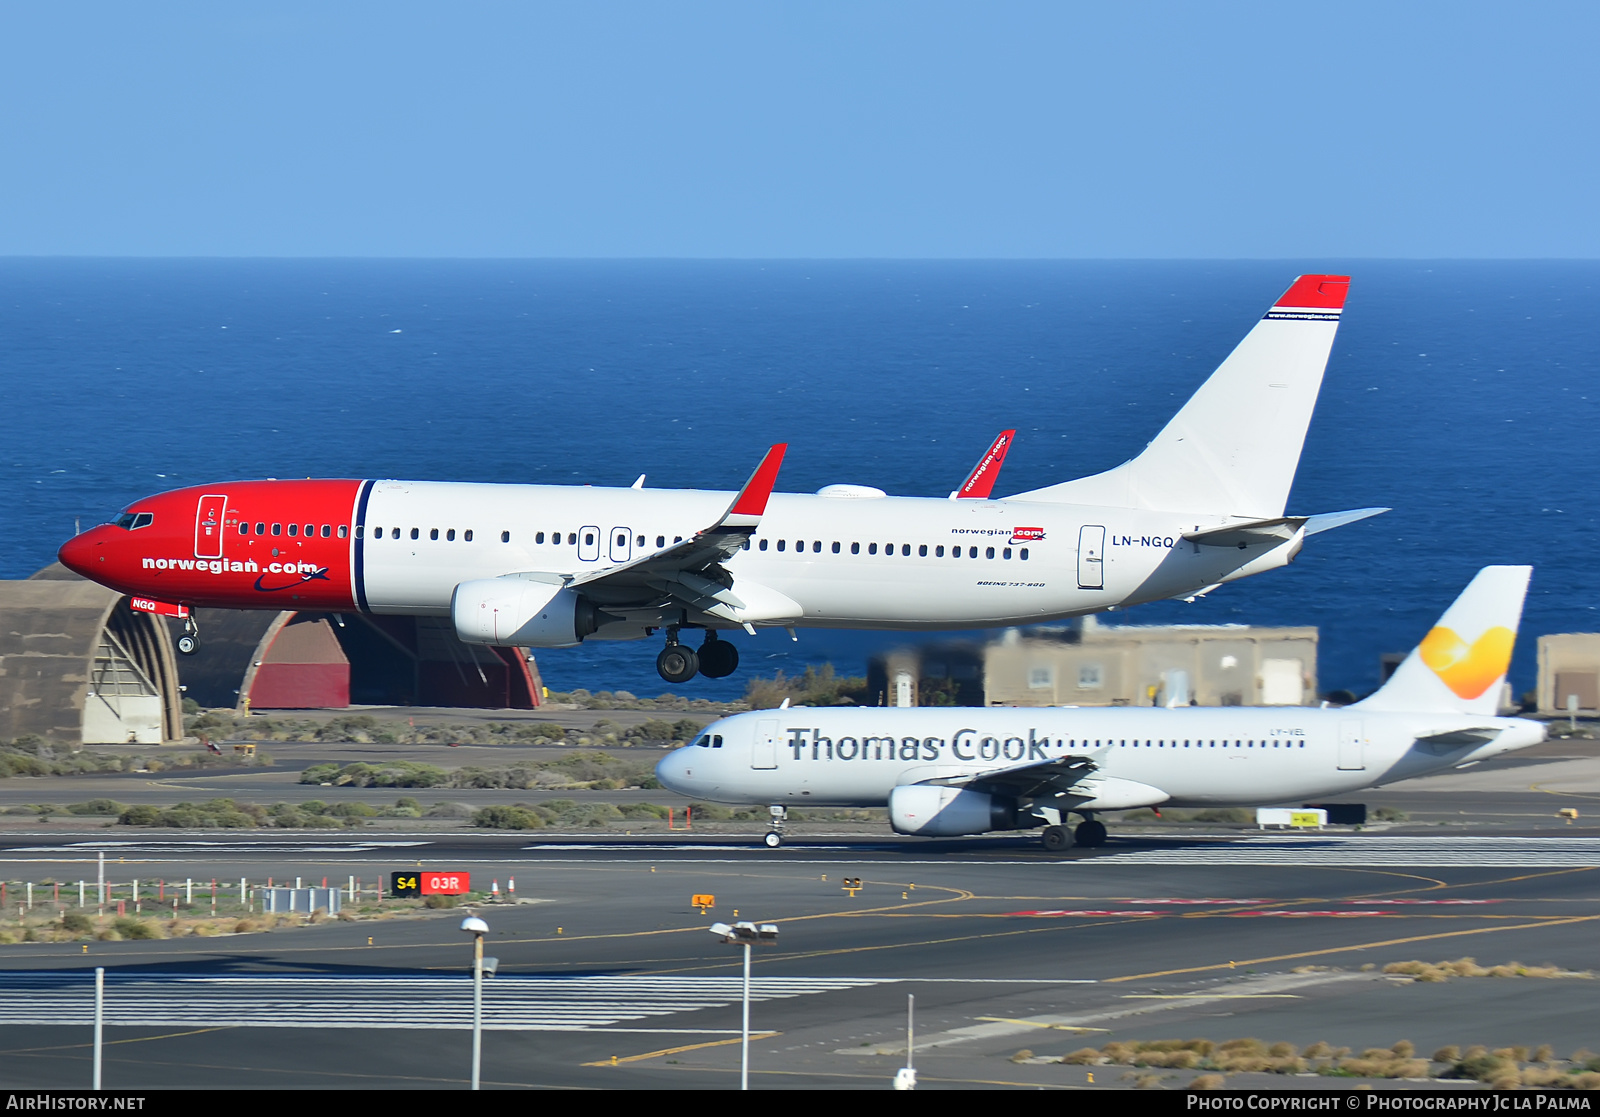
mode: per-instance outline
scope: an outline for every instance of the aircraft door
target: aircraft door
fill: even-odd
[[[1080,528],[1078,555],[1078,586],[1083,589],[1104,589],[1104,555],[1106,531],[1105,526],[1085,525]]]
[[[754,736],[751,758],[751,769],[773,769],[777,768],[778,722],[774,720],[762,720],[757,723],[756,732]]]
[[[197,558],[213,559],[222,557],[225,512],[227,500],[227,495],[208,495],[201,496],[197,508],[195,535],[195,554]]]
[[[1337,761],[1337,769],[1343,771],[1359,771],[1365,769],[1364,756],[1364,739],[1361,721],[1340,721]]]
[[[609,556],[611,561],[617,563],[627,562],[631,557],[632,541],[632,530],[624,525],[611,528],[609,535]]]
[[[584,526],[579,529],[578,536],[578,556],[581,561],[590,562],[597,561],[600,556],[601,535],[600,530],[597,526]]]

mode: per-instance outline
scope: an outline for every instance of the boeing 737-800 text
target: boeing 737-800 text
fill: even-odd
[[[775,824],[766,844],[778,846],[788,805],[887,806],[893,828],[904,834],[947,836],[1042,827],[1047,849],[1101,844],[1107,834],[1096,813],[1159,806],[1269,805],[1349,792],[1448,769],[1543,741],[1546,728],[1540,722],[1495,716],[1531,568],[1493,565],[1480,572],[1384,686],[1366,700],[1341,708],[1019,708],[958,709],[790,708],[749,712],[718,721],[656,766],[660,783],[681,794],[714,801],[770,804]],[[1064,824],[1073,812],[1085,818],[1073,835]]]
[[[1139,456],[1101,474],[1000,499],[900,498],[866,486],[830,485],[811,495],[772,493],[785,447],[773,446],[740,493],[632,488],[566,487],[368,480],[245,481],[182,489],[136,501],[115,521],[78,535],[59,550],[66,567],[132,596],[137,607],[189,618],[179,651],[195,649],[192,606],[450,616],[462,641],[550,649],[593,639],[635,639],[666,632],[657,669],[670,682],[729,674],[738,666],[736,646],[716,633],[764,625],[913,629],[962,628],[1035,623],[1171,597],[1187,597],[1290,562],[1308,535],[1373,514],[1378,508],[1310,517],[1285,515],[1285,506],[1348,288],[1347,276],[1301,276]],[[1010,435],[1006,433],[955,496],[987,496]],[[679,642],[684,629],[707,633],[699,651]]]

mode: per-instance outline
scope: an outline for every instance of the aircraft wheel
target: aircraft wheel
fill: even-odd
[[[196,654],[199,648],[198,638],[188,633],[183,633],[176,641],[176,648],[179,653],[188,656]]]
[[[1061,852],[1070,848],[1073,844],[1073,836],[1070,830],[1065,826],[1053,825],[1045,827],[1041,835],[1041,840],[1045,849],[1050,852]]]
[[[731,675],[738,668],[739,658],[736,646],[731,642],[709,639],[700,648],[698,654],[700,673],[710,678],[721,678]]]
[[[676,684],[687,683],[699,673],[699,660],[693,649],[680,644],[668,644],[658,656],[657,665],[658,672],[665,681]]]
[[[1104,824],[1094,820],[1090,820],[1080,823],[1075,829],[1075,843],[1080,846],[1087,847],[1097,847],[1106,844],[1107,832]]]
[[[781,846],[782,842],[782,835],[776,831],[769,831],[764,837],[764,843],[767,848],[777,848]]]

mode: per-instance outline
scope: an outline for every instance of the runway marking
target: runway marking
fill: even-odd
[[[276,840],[240,841],[230,842],[194,840],[188,841],[95,841],[65,843],[60,845],[13,847],[3,849],[3,853],[93,853],[99,851],[110,853],[183,853],[187,852],[260,854],[265,853],[367,853],[385,850],[411,848],[437,844],[423,841],[356,841],[328,844],[309,845]]]
[[[352,977],[161,974],[107,974],[106,1024],[124,1027],[186,1026],[411,1029],[469,1029],[471,1025],[471,979],[463,976]],[[739,1003],[743,981],[735,977],[629,977],[496,977],[485,985],[484,1028],[501,1031],[534,1030],[591,1031],[627,1023]],[[93,976],[85,971],[0,974],[0,1025],[85,1025],[92,1015]],[[764,1001],[878,985],[895,979],[753,978],[751,1000]],[[725,1036],[728,1029],[652,1029]]]
[[[1138,850],[1069,862],[1075,866],[1276,866],[1377,868],[1386,867],[1600,867],[1600,838],[1467,837],[1354,836],[1258,837],[1188,847]]]
[[[587,1067],[599,1067],[614,1066],[707,1048],[728,1045],[743,1042],[743,1036],[732,1038],[680,1046],[630,1056],[616,1057],[580,1064]],[[753,1041],[774,1037],[783,1033],[775,1032],[751,1033],[749,1039]]]
[[[974,1018],[980,1021],[1011,1024],[1033,1028],[1053,1030],[1060,1030],[1077,1033],[1107,1032],[1111,1029],[1076,1026],[1061,1024],[1000,1017],[982,1016]]]
[[[1600,920],[1600,914],[1551,919],[1530,923],[1475,928],[1326,948],[1287,954],[1114,977],[1103,979],[1108,984],[1185,974],[1231,969],[1237,966],[1259,965],[1343,953],[1465,936],[1516,930],[1544,928]]]
[[[1158,994],[1122,995],[1120,999],[1164,1000],[1204,999],[1209,1000],[1256,999],[1302,999],[1298,994],[1235,994],[1193,993],[1191,994],[1174,994],[1166,995]]]

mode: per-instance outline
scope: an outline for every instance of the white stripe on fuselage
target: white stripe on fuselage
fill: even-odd
[[[1223,522],[1217,517],[1017,501],[957,501],[923,498],[838,499],[796,494],[773,495],[752,546],[726,563],[736,580],[747,579],[785,594],[804,608],[803,625],[838,627],[942,628],[1043,621],[1174,596],[1225,580],[1245,563],[1260,563],[1264,547],[1245,551],[1185,544],[1180,533]],[[525,572],[576,574],[614,566],[704,529],[724,512],[733,494],[694,490],[648,490],[379,481],[374,484],[365,520],[364,581],[368,606],[380,613],[448,614],[452,590],[461,582]],[[1104,526],[1103,589],[1079,589],[1078,544],[1082,525]],[[1018,528],[1038,529],[1043,538],[1012,537]],[[614,559],[612,546],[619,532],[629,539]],[[581,547],[585,529],[597,536],[593,549]]]
[[[1423,774],[1542,739],[1537,723],[1462,715],[1372,714],[1353,709],[1191,707],[1176,709],[788,709],[744,713],[707,726],[706,733],[724,738],[720,750],[689,744],[664,760],[659,771],[664,784],[678,792],[724,802],[882,805],[895,786],[1016,767],[1072,754],[1092,758],[1099,776],[1137,781],[1166,791],[1173,805],[1263,804],[1345,792]],[[1514,731],[1528,726],[1529,739],[1435,753],[1415,746],[1415,734],[1491,725]],[[760,744],[775,733],[775,750]]]

